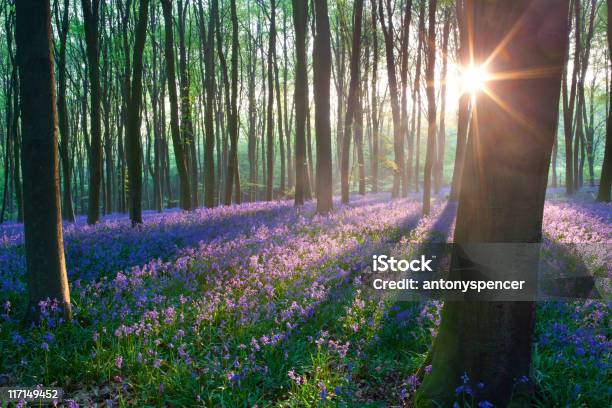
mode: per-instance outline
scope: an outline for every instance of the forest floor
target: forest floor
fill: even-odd
[[[22,225],[8,223],[0,227],[0,385],[63,386],[67,398],[81,406],[149,406],[405,406],[419,383],[414,373],[421,365],[438,327],[441,302],[398,302],[375,299],[363,292],[360,275],[376,253],[400,252],[411,243],[452,240],[456,205],[436,197],[429,217],[421,218],[421,204],[416,197],[391,201],[387,194],[357,196],[347,207],[335,202],[336,210],[326,217],[315,215],[313,202],[297,210],[291,201],[246,204],[185,213],[172,210],[159,214],[147,211],[143,225],[132,229],[126,215],[109,216],[93,228],[82,221],[64,226],[65,250],[74,307],[74,322],[65,325],[56,313],[57,305],[50,301],[39,305],[45,317],[40,327],[24,327],[19,323],[25,307],[24,257]],[[609,304],[602,300],[538,301],[534,369],[530,379],[536,386],[535,406],[611,406],[609,378],[611,342]],[[545,208],[543,225],[545,245],[578,244],[565,259],[603,264],[602,277],[609,290],[608,255],[601,249],[612,242],[612,205],[595,203],[589,191],[569,200],[551,189]],[[457,390],[457,401],[477,406],[480,383]]]

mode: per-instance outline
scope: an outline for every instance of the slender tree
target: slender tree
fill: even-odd
[[[192,111],[192,101],[190,91],[190,77],[188,67],[187,46],[185,41],[187,26],[186,22],[189,4],[189,0],[177,0],[178,17],[177,21],[179,50],[179,71],[181,124],[180,126],[181,138],[184,145],[184,155],[188,170],[190,183],[191,205],[194,208],[198,206],[198,173],[197,158]]]
[[[304,195],[306,172],[307,172],[306,163],[306,117],[308,113],[308,78],[306,60],[306,44],[308,9],[307,2],[299,0],[292,0],[293,10],[293,18],[295,33],[296,71],[295,72],[295,93],[294,91],[296,117],[295,126],[295,205],[300,205],[304,204]]]
[[[458,199],[465,152],[465,148],[467,141],[469,118],[469,110],[470,96],[467,92],[463,92],[459,98],[457,114],[457,140],[451,188],[449,199],[454,201]],[[469,63],[469,47],[467,35],[467,27],[472,23],[466,19],[472,15],[465,13],[466,0],[457,0],[456,5],[456,12],[459,35],[459,43],[457,53],[458,59],[462,67],[468,67]]]
[[[237,103],[238,81],[238,54],[239,50],[238,25],[238,20],[235,0],[230,0],[230,8],[232,32],[231,80],[230,102],[227,113],[228,119],[228,131],[230,139],[230,150],[228,164],[228,170],[226,176],[226,181],[224,202],[227,206],[231,204],[231,198],[235,180],[238,174],[238,160],[237,156],[238,144],[238,120]],[[238,181],[235,186],[237,194],[235,196],[237,203],[240,203],[240,187]]]
[[[426,93],[428,105],[428,130],[426,152],[424,171],[423,196],[423,215],[429,215],[430,211],[431,181],[436,152],[436,137],[437,133],[436,128],[436,102],[434,77],[435,71],[435,56],[436,52],[435,27],[435,18],[436,14],[437,0],[429,0],[428,19],[428,31],[426,47]]]
[[[403,22],[401,30],[400,52],[400,70],[401,92],[401,115],[400,119],[401,133],[401,137],[407,137],[408,151],[408,169],[412,162],[412,158],[414,141],[411,140],[413,134],[408,132],[408,80],[408,53],[410,26],[412,11],[412,0],[408,0],[404,6],[404,13]],[[402,196],[406,196],[408,192],[408,176],[410,170],[405,171],[402,164],[402,170],[406,174],[402,176],[407,181],[402,183]]]
[[[101,138],[102,134],[101,121],[101,92],[99,58],[100,54],[99,38],[100,0],[82,0],[82,6],[86,41],[89,82],[91,90],[90,103],[91,139],[89,145],[89,193],[88,212],[87,223],[94,224],[100,221],[100,195],[102,164],[102,155]]]
[[[377,25],[376,0],[370,0],[371,6],[371,25],[372,47],[372,75],[371,92],[370,113],[372,125],[372,139],[371,164],[371,189],[373,193],[378,193],[378,167],[379,145],[379,125],[377,87],[378,81],[378,54],[379,56]]]
[[[433,174],[434,178],[434,188],[435,194],[439,192],[442,186],[443,180],[444,161],[446,128],[445,123],[447,92],[448,57],[449,39],[451,14],[449,7],[444,7],[444,17],[442,40],[442,57],[441,86],[441,93],[440,116],[438,133],[436,158],[434,164]]]
[[[343,203],[347,204],[349,201],[349,167],[351,136],[356,111],[358,107],[360,95],[360,69],[359,69],[361,50],[361,30],[363,10],[363,0],[357,0],[354,2],[353,21],[353,31],[350,66],[350,80],[344,131],[342,142],[341,159],[341,198]]]
[[[37,320],[40,316],[39,302],[48,298],[57,300],[66,319],[71,317],[70,295],[64,257],[59,184],[58,141],[58,121],[56,108],[54,74],[54,64],[51,21],[51,9],[49,0],[21,0],[16,3],[16,27],[17,61],[21,80],[20,85],[22,129],[23,142],[22,146],[24,185],[24,222],[27,277],[29,299],[27,316],[28,320]]]
[[[606,110],[607,115],[604,157],[601,173],[600,182],[597,198],[597,201],[610,202],[611,198],[612,182],[612,115]],[[612,62],[612,25],[608,23],[607,28],[608,56]],[[607,0],[607,14],[608,22],[612,21],[612,0]],[[609,106],[612,106],[612,92],[608,92]]]
[[[175,60],[174,55],[174,41],[172,11],[172,4],[170,0],[161,0],[165,25],[165,48],[166,70],[170,111],[170,125],[174,151],[177,170],[178,169],[180,194],[180,207],[185,210],[192,210],[190,182],[188,172],[184,146],[179,127],[178,102],[176,87]]]
[[[126,152],[128,172],[129,194],[129,212],[132,225],[142,224],[142,146],[140,130],[141,126],[142,82],[143,58],[143,54],[146,36],[146,31],[148,16],[149,0],[140,0],[139,12],[133,52],[133,68],[130,94],[125,96],[129,99],[127,114],[126,133]]]
[[[313,84],[315,108],[315,126],[316,148],[316,181],[317,213],[324,214],[332,210],[333,206],[332,196],[333,192],[332,183],[332,163],[331,140],[330,109],[331,48],[331,39],[328,13],[327,0],[314,0],[315,14],[315,35],[313,53]]]
[[[276,0],[270,0],[270,16],[269,37],[267,63],[267,82],[268,88],[266,138],[267,151],[266,154],[267,166],[266,189],[266,201],[271,201],[273,197],[274,159],[274,119],[273,115],[274,97],[274,82],[273,65],[275,57],[276,37],[276,25],[275,21],[276,7]]]
[[[393,125],[393,139],[395,162],[393,175],[392,197],[399,197],[400,185],[405,183],[403,138],[401,132],[401,122],[395,62],[394,51],[394,34],[392,10],[390,1],[387,1],[387,11],[388,25],[385,21],[383,2],[386,0],[379,0],[379,17],[383,34],[385,45],[387,69]]]
[[[566,66],[563,78],[563,84],[562,88],[563,94],[563,100],[562,104],[564,129],[566,168],[566,176],[565,180],[566,194],[571,195],[574,191],[574,179],[576,175],[574,173],[573,150],[573,143],[572,141],[574,125],[573,119],[576,94],[577,82],[581,49],[580,7],[580,0],[572,0],[574,5],[573,10],[573,15],[575,18],[575,36],[574,59],[571,84],[568,101],[567,86],[567,64],[568,58],[566,55]],[[569,44],[569,36],[567,41]]]
[[[64,0],[61,13],[59,11],[59,2],[56,2],[56,13],[57,19],[56,24],[59,30],[59,52],[57,57],[58,87],[58,110],[59,128],[61,137],[59,148],[61,160],[63,182],[62,215],[65,220],[73,222],[75,217],[72,201],[72,196],[71,181],[72,173],[70,153],[70,144],[71,144],[66,91],[67,87],[66,56],[67,52],[67,41],[70,23],[70,15],[69,0]],[[58,17],[61,15],[61,23]]]

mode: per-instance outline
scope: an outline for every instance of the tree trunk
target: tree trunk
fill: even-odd
[[[57,94],[57,110],[59,122],[59,128],[61,137],[59,145],[62,168],[62,173],[64,184],[62,204],[62,216],[67,221],[74,221],[74,209],[72,206],[72,193],[71,184],[72,170],[70,167],[70,158],[69,154],[70,144],[70,128],[68,124],[68,107],[66,101],[66,41],[68,37],[68,31],[70,27],[70,13],[69,0],[64,0],[62,11],[62,19],[60,24],[58,24],[60,41],[59,52],[57,56],[58,87]]]
[[[467,138],[470,112],[469,109],[470,97],[468,93],[463,93],[459,98],[457,118],[457,141],[452,179],[449,200],[457,200],[459,193],[464,160],[465,148],[467,142]],[[458,0],[456,4],[456,12],[459,35],[458,56],[458,60],[463,67],[469,65],[469,57],[468,55],[469,47],[467,35],[467,24],[465,20],[465,10],[466,0]]]
[[[267,113],[267,153],[266,157],[267,161],[266,199],[266,201],[271,201],[273,197],[274,159],[274,120],[273,115],[274,93],[274,86],[273,63],[275,56],[276,34],[275,20],[276,8],[276,0],[270,0],[270,16],[269,43],[267,60],[268,68],[268,90]]]
[[[178,100],[176,88],[176,80],[174,54],[174,41],[172,11],[172,4],[170,0],[161,0],[164,17],[165,27],[165,49],[166,69],[169,99],[170,109],[170,124],[176,165],[179,177],[180,199],[180,207],[184,210],[192,210],[190,182],[188,174],[187,163],[185,155],[184,146],[179,127],[178,104]]]
[[[190,81],[188,69],[187,53],[185,41],[186,21],[186,17],[189,0],[184,1],[180,0],[177,2],[178,12],[179,67],[180,86],[181,126],[180,124],[181,138],[184,145],[184,153],[189,175],[190,183],[191,205],[195,209],[198,205],[198,178],[197,155],[192,114],[190,90]]]
[[[298,0],[292,0],[295,35],[295,44],[296,60],[294,92],[296,121],[295,152],[295,205],[304,205],[304,193],[306,173],[307,169],[306,164],[306,132],[308,108],[308,80],[306,54],[306,44],[308,9],[307,2]]]
[[[580,56],[580,36],[581,32],[580,25],[580,0],[573,0],[574,7],[575,27],[575,39],[576,43],[575,47],[572,78],[570,92],[568,102],[567,87],[567,72],[563,75],[563,107],[564,129],[565,144],[566,174],[565,182],[566,190],[566,194],[571,195],[574,191],[574,169],[572,149],[573,121],[574,110],[578,72]],[[566,61],[569,59],[566,56]],[[569,44],[569,37],[567,41]],[[565,69],[567,71],[567,66]]]
[[[274,62],[274,70],[276,94],[277,109],[278,134],[280,153],[280,174],[279,197],[283,198],[285,196],[286,176],[286,171],[285,138],[284,130],[287,131],[287,129],[283,129],[283,119],[284,117],[281,100],[281,93],[278,68],[278,59],[275,55]]]
[[[408,0],[404,6],[404,19],[402,27],[401,42],[401,63],[400,67],[401,93],[401,138],[406,137],[408,146],[408,159],[407,163],[408,167],[411,165],[412,159],[414,141],[412,140],[412,133],[409,132],[408,125],[408,109],[407,105],[408,101],[408,60],[409,32],[412,13],[412,0]],[[407,169],[402,177],[402,197],[407,196],[409,182],[408,175],[411,171]],[[403,163],[402,165],[402,171],[404,171]]]
[[[126,134],[126,151],[128,172],[129,188],[129,212],[131,221],[133,226],[142,223],[142,150],[140,129],[141,125],[142,84],[143,54],[146,36],[146,31],[148,15],[149,0],[141,0],[137,25],[134,43],[133,60],[133,69],[130,94],[126,96],[129,101],[127,113]]]
[[[434,77],[435,71],[435,17],[437,0],[429,0],[428,21],[428,31],[426,52],[426,93],[428,104],[428,132],[424,170],[423,197],[423,215],[429,215],[430,211],[431,181],[435,158],[436,146],[436,102]]]
[[[100,0],[82,0],[83,17],[84,21],[87,55],[89,80],[91,89],[90,101],[91,117],[91,135],[89,161],[89,183],[88,224],[94,224],[100,221],[100,196],[102,161],[101,136],[101,92],[99,58],[99,10]]]
[[[418,33],[418,41],[416,62],[415,75],[415,79],[412,90],[412,109],[411,132],[409,151],[412,152],[414,142],[414,179],[415,191],[419,192],[419,155],[420,141],[421,119],[421,95],[420,91],[421,77],[422,54],[424,35],[425,3],[421,2],[419,6],[419,13],[417,35]],[[407,174],[409,185],[412,178],[413,157],[411,152],[408,158],[408,164],[409,168]]]
[[[606,202],[610,202],[612,186],[612,116],[609,111],[607,114],[606,131],[604,157],[602,167],[600,179],[600,183],[597,198],[598,201]],[[612,60],[612,25],[608,24],[607,27],[608,57]],[[612,21],[612,0],[607,0],[607,13],[608,21]],[[609,106],[612,106],[612,92],[608,93],[609,102]]]
[[[333,206],[332,196],[333,192],[332,181],[331,127],[330,122],[330,92],[331,60],[330,33],[327,0],[315,0],[315,23],[316,31],[313,52],[313,59],[315,118],[316,157],[316,180],[317,213],[325,214],[332,210]]]
[[[379,14],[385,45],[387,68],[387,73],[389,86],[393,125],[393,139],[395,162],[393,173],[392,198],[398,198],[400,190],[400,184],[405,184],[404,175],[404,159],[403,138],[401,132],[400,106],[399,105],[395,62],[394,55],[394,30],[392,22],[392,11],[390,2],[387,3],[388,27],[385,23],[383,7],[383,0],[379,0]]]
[[[442,62],[441,83],[441,95],[440,116],[436,158],[434,165],[434,191],[437,195],[441,188],[444,180],[444,176],[443,172],[444,168],[445,144],[446,129],[445,128],[445,121],[447,89],[446,84],[448,68],[448,48],[450,28],[450,9],[446,8],[444,11],[444,22],[443,29]]]
[[[238,49],[239,45],[238,30],[238,20],[235,0],[230,0],[232,32],[232,46],[231,69],[231,89],[229,97],[228,115],[228,130],[230,141],[230,148],[228,164],[228,170],[226,176],[225,205],[231,205],[232,188],[239,171],[237,158],[238,140],[238,123],[237,100],[238,74]],[[238,192],[235,197],[237,203],[240,203],[240,197]],[[236,183],[237,192],[240,184]]]
[[[540,243],[544,200],[553,141],[557,125],[560,84],[566,50],[568,1],[548,0],[522,0],[513,2],[499,1],[468,5],[468,14],[473,11],[474,51],[477,62],[485,60],[515,26],[514,34],[488,65],[489,72],[529,72],[538,67],[550,67],[549,74],[540,78],[518,78],[511,80],[490,81],[487,85],[489,92],[477,95],[474,109],[477,114],[471,126],[459,203],[454,242],[459,244],[498,243]],[[461,383],[460,376],[465,372],[474,384],[481,382],[486,385],[479,393],[479,399],[489,401],[497,406],[507,406],[511,397],[515,406],[527,406],[520,396],[531,387],[527,384],[517,384],[517,379],[530,375],[535,311],[535,302],[478,301],[479,295],[469,293],[466,301],[445,302],[441,323],[433,345],[431,373],[425,377],[417,396],[417,406],[451,406],[456,397],[454,388]],[[470,279],[486,272],[475,259],[460,258],[456,251],[451,267],[451,278]],[[525,259],[522,267],[529,268],[530,286],[537,279],[538,254]],[[542,52],[541,43],[533,41],[533,27],[538,27],[540,38],[547,38],[547,53]],[[492,255],[488,262],[497,262],[500,255]]]
[[[370,111],[372,126],[372,137],[371,166],[371,178],[372,182],[371,189],[373,193],[378,193],[378,167],[379,145],[379,124],[377,92],[378,66],[378,57],[379,53],[378,46],[378,40],[376,10],[376,0],[370,0],[371,4],[371,14],[372,24],[371,28],[372,32],[372,59],[373,63],[372,68],[371,101]]]
[[[351,51],[349,91],[345,119],[344,133],[342,141],[341,160],[341,195],[342,203],[348,204],[349,200],[349,171],[350,149],[352,129],[356,111],[360,96],[360,69],[359,69],[361,50],[361,31],[363,8],[363,0],[358,0],[354,1],[353,20],[352,47]]]
[[[54,69],[50,1],[21,0],[16,3],[16,30],[17,58],[19,67],[23,145],[22,150],[24,181],[24,213],[25,245],[29,300],[26,319],[31,320],[38,320],[40,316],[39,302],[48,298],[57,300],[65,318],[70,319],[71,315],[70,297],[64,255],[59,184],[57,118],[55,95]]]

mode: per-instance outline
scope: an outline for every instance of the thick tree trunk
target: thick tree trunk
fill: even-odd
[[[332,196],[333,192],[332,186],[332,163],[331,140],[330,109],[330,92],[331,60],[330,33],[327,0],[315,0],[315,24],[316,30],[313,53],[313,60],[315,116],[316,160],[316,181],[317,213],[324,214],[332,210],[333,206]]]
[[[161,0],[165,24],[165,52],[167,81],[170,107],[170,124],[176,165],[179,177],[180,201],[180,207],[185,210],[191,210],[192,208],[190,183],[187,166],[186,155],[184,149],[184,142],[181,137],[179,125],[178,104],[178,100],[176,88],[176,80],[174,50],[174,41],[172,11],[172,4],[170,0]]]
[[[568,1],[550,0],[522,0],[510,2],[500,0],[492,2],[467,2],[468,13],[473,12],[474,50],[477,64],[486,59],[515,26],[514,34],[488,65],[489,72],[528,72],[539,67],[549,67],[548,74],[538,78],[491,81],[487,84],[490,93],[482,93],[477,96],[474,109],[477,113],[471,127],[457,217],[454,242],[461,244],[496,243],[537,243],[541,241],[541,225],[550,158],[557,123],[560,84],[566,50]],[[531,387],[517,383],[517,378],[530,375],[535,311],[535,302],[478,301],[474,293],[465,301],[445,302],[439,331],[433,344],[431,373],[425,377],[417,396],[417,406],[451,406],[456,397],[455,390],[463,373],[467,373],[473,384],[481,382],[486,385],[479,393],[479,399],[489,401],[498,406],[507,406],[512,395],[515,406],[525,406],[520,396]],[[473,279],[475,273],[487,273],[475,260],[460,258],[455,253],[451,267],[451,278]],[[536,281],[538,255],[525,259],[524,268],[530,268],[530,285]],[[540,38],[546,38],[546,52],[542,52],[542,42],[533,42],[533,27],[538,27]]]
[[[148,15],[149,0],[141,0],[134,44],[133,59],[133,69],[130,94],[127,97],[129,101],[126,121],[126,149],[129,185],[129,214],[133,226],[142,223],[142,149],[140,129],[141,125],[142,84],[143,54],[146,36],[146,31]]]
[[[51,12],[49,0],[21,0],[16,3],[16,30],[17,58],[19,67],[23,145],[22,150],[24,179],[25,245],[29,299],[27,320],[37,320],[40,316],[39,302],[48,298],[57,300],[65,318],[69,319],[71,315],[70,297],[64,255],[59,184],[57,118],[55,94],[53,48],[52,41]]]

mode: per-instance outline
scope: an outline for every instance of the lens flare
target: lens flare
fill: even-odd
[[[469,66],[462,70],[461,77],[461,81],[462,93],[469,93],[473,95],[483,90],[489,77],[489,76],[485,68],[481,66]]]

